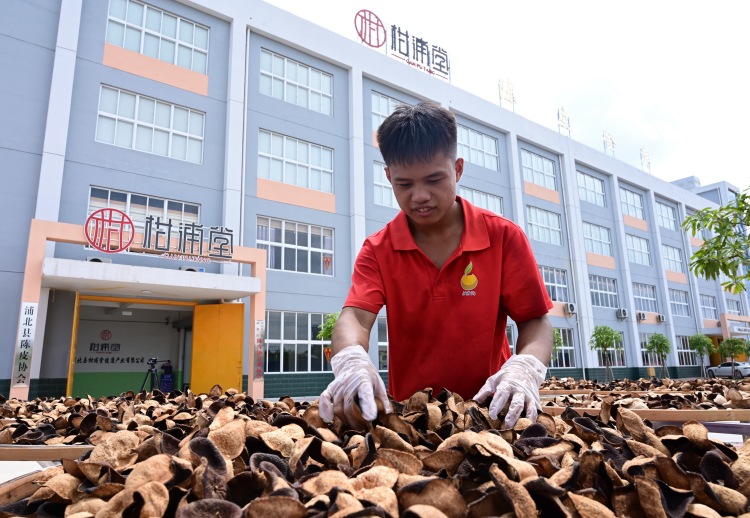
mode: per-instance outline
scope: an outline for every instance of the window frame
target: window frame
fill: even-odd
[[[500,171],[499,160],[499,146],[497,138],[482,132],[461,124],[457,124],[457,152],[459,157],[463,157],[466,162],[495,171]],[[479,159],[480,155],[482,159],[480,163]]]
[[[563,246],[562,221],[561,214],[530,205],[526,205],[527,227],[527,234],[530,239],[537,241],[559,246]],[[532,217],[532,213],[536,216],[544,217],[548,221],[538,222],[536,217]],[[557,222],[557,227],[551,226],[551,223],[554,218]],[[542,239],[545,234],[545,230],[549,236],[549,239]],[[559,235],[559,242],[554,241],[552,238]]]
[[[570,328],[554,328],[561,332],[562,344],[550,360],[549,368],[575,368],[576,366],[575,351],[573,337],[573,330]]]
[[[670,305],[672,316],[691,317],[689,292],[672,288],[668,288]],[[678,293],[684,295],[684,300],[676,300],[676,299]],[[678,296],[682,299],[682,295]],[[684,315],[683,312],[683,307],[684,309]]]
[[[717,303],[717,299],[715,296],[703,294],[699,294],[700,305],[701,313],[702,318],[708,320],[719,320],[719,316]],[[712,305],[707,305],[708,302],[712,302]],[[710,315],[706,314],[710,311]]]
[[[175,159],[202,166],[205,148],[205,131],[206,113],[183,106],[108,85],[100,84],[95,137],[96,142],[162,157]],[[116,99],[114,112],[103,109],[105,92],[114,92]],[[157,135],[166,133],[166,153],[154,151]],[[127,99],[132,97],[132,116],[120,113],[123,96]],[[160,112],[166,106],[169,110],[169,127],[156,122]],[[113,125],[112,140],[102,138],[102,133],[106,131],[102,122],[109,120]],[[148,150],[141,146],[139,136],[143,134],[141,129],[151,133]],[[131,125],[129,143],[125,146],[125,138],[119,139],[118,128],[126,128]],[[175,154],[177,136],[184,141],[184,158]],[[179,117],[180,121],[186,120],[187,130],[175,129],[176,114],[187,112]],[[148,115],[148,103],[153,103],[152,110],[151,123],[139,117]],[[191,132],[190,123],[200,121],[200,133]],[[196,144],[200,146],[198,159],[193,161],[191,151]],[[146,113],[142,114],[141,106],[145,106]],[[131,111],[127,106],[123,110]]]
[[[682,258],[682,249],[662,243],[662,263],[665,270],[681,273],[685,273],[684,266],[684,262]],[[676,269],[672,267],[678,267]]]
[[[633,294],[634,304],[636,311],[641,311],[654,313],[658,313],[658,308],[656,286],[637,282],[633,282]]]
[[[610,359],[610,367],[614,368],[617,367],[627,367],[627,363],[623,344],[624,340],[624,332],[619,332],[620,337],[619,341],[620,347],[616,348],[612,347],[605,350],[597,350],[597,357],[598,365],[603,368],[607,365],[604,359],[604,355],[607,354]]]
[[[679,366],[696,366],[700,365],[700,359],[698,354],[689,347],[689,336],[677,335],[675,337],[676,341],[675,348],[677,355]]]
[[[387,179],[385,172],[386,165],[384,163],[377,161],[373,161],[373,166],[372,170],[373,174],[373,203],[380,206],[397,209],[400,209],[391,184]],[[382,202],[387,198],[390,203]]]
[[[656,214],[658,226],[670,230],[677,231],[677,220],[675,208],[659,201],[656,201]]]
[[[105,41],[111,44],[203,75],[208,75],[211,31],[209,27],[150,4],[133,0],[109,0]],[[158,56],[154,56],[146,51],[146,39],[149,35],[152,38],[157,38],[159,43]],[[139,31],[138,46],[137,51],[127,46],[128,31]],[[129,12],[131,4],[142,6],[142,12],[139,24],[130,19]],[[191,66],[187,67],[180,63],[180,46],[191,51]],[[159,30],[148,27],[148,18],[150,10],[159,13]],[[175,19],[175,32],[174,37],[164,31],[164,16]],[[171,60],[162,59],[163,41],[166,41],[174,46]],[[198,46],[195,42],[196,27],[205,32],[205,48]],[[113,25],[119,25],[123,27],[121,44],[113,41],[115,37],[111,32]],[[125,18],[121,18],[112,13],[114,5],[125,3]],[[183,23],[192,25],[190,32],[192,36],[192,42],[181,39],[183,30]],[[195,57],[196,53],[204,56],[203,64],[198,71],[194,67],[196,61]]]
[[[319,322],[318,330],[326,317],[326,313],[314,313],[280,310],[266,310],[265,322],[266,326],[266,335],[264,341],[264,373],[281,374],[328,372],[332,370],[330,364],[325,358],[324,347],[330,345],[330,340],[318,340],[314,320]],[[286,370],[286,345],[294,347],[294,361],[295,365],[293,370]],[[306,330],[308,337],[298,337],[300,328],[299,315],[307,315]],[[269,365],[275,355],[270,352],[271,347],[278,347],[278,370],[270,370]],[[321,369],[313,369],[311,364],[314,354],[314,348],[319,350]],[[294,338],[289,338],[285,336],[290,326],[286,323],[287,315],[294,315],[294,321],[291,326],[294,330]],[[300,369],[297,365],[301,353],[306,347],[307,369]],[[271,323],[271,314],[279,314],[279,335],[276,337],[276,326]]]
[[[589,288],[591,296],[591,302],[593,307],[610,308],[619,308],[619,295],[617,287],[617,279],[593,274],[589,274]],[[601,304],[601,302],[607,302],[607,304]]]
[[[521,148],[521,167],[524,180],[533,184],[541,186],[554,191],[558,191],[556,174],[555,161],[529,150]],[[535,161],[543,166],[541,168],[535,167]],[[547,170],[547,166],[551,166],[551,172]]]
[[[643,196],[641,194],[620,186],[620,197],[622,213],[638,219],[645,220],[645,212],[643,200]]]
[[[267,270],[318,276],[326,278],[335,276],[336,259],[335,252],[335,228],[272,217],[259,214],[256,218],[256,247],[267,251]],[[301,252],[307,252],[306,257],[307,271],[301,271],[297,269]],[[286,269],[289,250],[294,250],[294,269]],[[312,247],[314,229],[319,230],[321,247]],[[320,258],[320,273],[312,271],[314,264],[314,254],[318,254]],[[286,227],[294,225],[294,233],[295,243],[287,243],[290,231]],[[307,245],[297,244],[301,235],[306,235]],[[267,238],[261,237],[261,228],[266,228]],[[323,248],[326,239],[330,240],[330,248]],[[330,257],[330,266],[325,266],[326,256]],[[299,232],[300,226],[307,228],[307,232]],[[278,232],[278,239],[273,239],[274,231]],[[261,225],[261,221],[267,224],[265,226]],[[331,273],[323,273],[328,269]],[[278,262],[278,268],[274,264]]]
[[[382,93],[372,90],[371,93],[371,124],[373,132],[377,132],[380,126],[387,116],[389,116],[395,109],[399,105],[408,105],[408,104]],[[384,101],[387,105],[387,114],[380,109]],[[377,104],[375,101],[377,98]]]
[[[257,171],[258,177],[269,180],[329,194],[335,194],[335,150],[332,148],[266,129],[260,128],[258,134],[258,162]],[[306,179],[304,183],[299,183],[301,169]],[[280,153],[275,148],[279,147],[278,139],[282,139]],[[330,165],[325,162],[324,157],[330,157]],[[263,139],[267,140],[267,146],[263,146]],[[314,157],[317,153],[318,157],[317,164]],[[294,181],[291,180],[293,170]],[[263,165],[267,162],[268,166]]]
[[[626,248],[629,262],[646,266],[651,266],[652,262],[651,263],[650,243],[648,239],[625,233],[626,241]]]
[[[201,225],[201,204],[173,199],[154,196],[98,186],[92,184],[89,188],[89,193],[87,211],[90,216],[93,212],[102,208],[115,208],[124,212],[130,217],[135,227],[139,229],[144,229],[146,223],[145,218],[149,216],[161,217],[163,221],[171,220],[169,209],[170,203],[182,205],[181,218],[176,224],[172,224],[172,234],[178,234],[181,225],[190,224]],[[132,213],[133,196],[146,198],[146,210],[143,221],[140,216]],[[93,190],[107,191],[107,205],[95,204],[92,208]],[[112,205],[112,193],[126,195],[124,209],[117,205]],[[186,219],[185,205],[191,206],[196,208],[196,215],[194,219]],[[156,215],[156,209],[151,209],[152,205],[151,201],[163,203],[162,216]]]
[[[614,257],[611,235],[611,230],[607,227],[584,221],[582,227],[584,239],[584,247],[586,252],[593,253],[599,255]]]
[[[261,47],[259,61],[259,93],[326,116],[333,117],[334,113],[334,78],[332,74],[269,49]],[[274,70],[276,59],[281,61],[281,74]],[[300,91],[306,92],[304,104],[300,103]],[[321,86],[316,89],[313,78],[319,75],[318,82]],[[264,78],[267,78],[269,92],[264,91]],[[315,98],[313,94],[317,95],[317,109],[312,107]],[[276,95],[276,87],[281,88],[280,95]],[[291,78],[291,71],[294,71],[295,77]],[[266,61],[271,65],[265,68]],[[300,69],[308,70],[301,74]],[[326,82],[329,92],[325,89]],[[304,81],[299,81],[301,76]],[[307,79],[305,84],[304,75]],[[327,106],[327,110],[323,109]]]
[[[604,184],[603,180],[587,173],[577,170],[577,180],[579,199],[600,207],[606,207],[606,197]],[[597,185],[601,190],[597,189]]]
[[[387,316],[378,316],[376,320],[376,330],[378,346],[378,370],[381,372],[388,372],[389,350],[388,330],[387,323]]]
[[[458,195],[465,199],[474,205],[502,216],[504,208],[503,205],[503,198],[497,195],[459,185],[458,191]],[[489,206],[492,204],[489,202],[494,202],[495,205],[499,207],[499,212]]]
[[[567,280],[567,270],[560,268],[538,265],[538,269],[551,300],[559,302],[573,302],[570,298],[570,292]],[[562,283],[557,282],[562,280]]]
[[[661,367],[661,363],[659,361],[659,356],[655,353],[651,353],[646,350],[646,346],[650,337],[656,333],[643,332],[639,332],[639,340],[642,364],[645,367]]]

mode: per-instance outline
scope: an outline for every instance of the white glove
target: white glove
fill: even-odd
[[[513,427],[525,407],[526,417],[534,422],[541,407],[539,389],[546,376],[547,368],[534,356],[527,354],[516,354],[503,364],[500,370],[489,378],[473,399],[480,402],[492,395],[492,400],[489,406],[489,413],[491,418],[496,419],[508,400],[512,396],[511,402],[505,418],[505,427]]]
[[[357,415],[354,407],[355,397],[359,406],[362,418],[368,421],[374,421],[377,416],[377,409],[376,398],[382,402],[386,412],[390,412],[390,406],[385,387],[383,382],[368,354],[360,344],[354,344],[343,349],[333,356],[331,363],[335,378],[321,395],[319,402],[319,415],[326,422],[332,422],[335,415],[342,417],[349,425],[355,425],[360,419]]]

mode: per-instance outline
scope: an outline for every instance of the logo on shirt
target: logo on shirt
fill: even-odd
[[[463,290],[463,296],[476,296],[476,292],[474,290],[478,284],[478,280],[477,276],[472,273],[473,267],[473,263],[470,261],[464,271],[464,275],[460,278],[460,283]]]

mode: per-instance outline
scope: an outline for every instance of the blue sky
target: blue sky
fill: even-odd
[[[652,174],[667,181],[696,175],[704,186],[723,179],[742,189],[750,187],[750,166],[746,151],[750,146],[750,32],[745,28],[750,15],[750,2],[735,0],[709,2],[666,0],[655,1],[557,0],[477,0],[461,2],[442,0],[266,0],[270,3],[353,40],[358,40],[353,21],[359,9],[371,9],[388,26],[395,24],[445,48],[451,60],[451,83],[492,102],[498,102],[498,80],[511,80],[517,101],[514,111],[533,121],[557,130],[557,109],[563,107],[569,115],[573,138],[593,148],[603,149],[602,134],[606,129],[615,141],[615,157],[640,169],[642,146],[648,151]]]

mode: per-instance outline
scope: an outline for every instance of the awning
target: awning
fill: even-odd
[[[260,292],[261,284],[260,278],[184,271],[177,269],[157,268],[54,258],[44,258],[42,272],[42,287],[79,292],[93,295],[193,300],[239,299]]]

